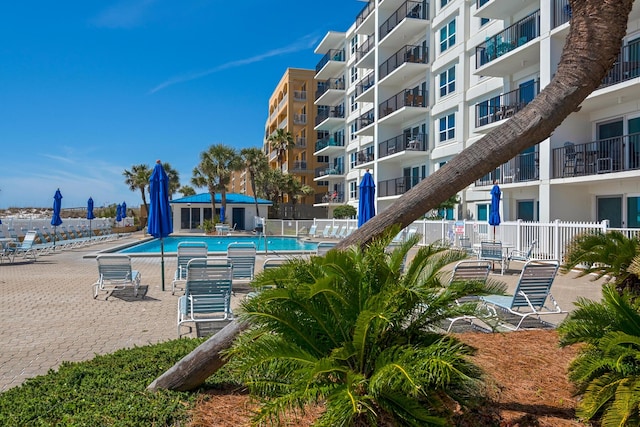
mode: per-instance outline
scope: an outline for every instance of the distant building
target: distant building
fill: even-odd
[[[189,196],[170,201],[173,213],[174,232],[202,232],[204,220],[212,220],[213,216],[210,193],[202,193],[197,195]],[[256,209],[254,197],[235,193],[226,193],[226,200],[225,223],[238,230],[252,230],[255,226]],[[264,199],[258,199],[258,205],[259,217],[267,218],[267,209],[273,203]],[[221,209],[221,194],[215,193],[216,210],[215,215],[220,219]]]

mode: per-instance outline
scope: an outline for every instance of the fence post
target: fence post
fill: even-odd
[[[609,220],[605,219],[604,218],[601,222],[602,232],[604,234],[606,234],[609,227]]]
[[[517,251],[518,250],[523,250],[522,245],[521,237],[522,225],[522,221],[521,219],[517,219],[516,226],[516,242],[515,242]]]
[[[553,230],[554,240],[553,238],[554,246],[554,259],[559,260],[557,261],[562,262],[560,254],[560,247],[559,228],[560,220],[556,219],[554,222]]]

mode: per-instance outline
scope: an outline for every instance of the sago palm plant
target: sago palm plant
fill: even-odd
[[[576,236],[569,245],[562,268],[565,273],[576,267],[580,267],[578,275],[583,276],[589,274],[594,274],[594,280],[604,277],[616,285],[619,291],[628,289],[635,293],[640,292],[640,283],[639,276],[629,269],[633,262],[634,258],[638,257],[640,248],[640,240],[634,236],[630,238],[618,231],[613,231],[606,233],[589,233]]]
[[[418,426],[443,425],[456,403],[471,402],[478,396],[481,371],[466,358],[473,350],[453,337],[433,331],[432,327],[447,318],[471,312],[472,306],[457,307],[453,301],[466,295],[502,292],[502,285],[478,283],[456,283],[449,287],[445,286],[442,268],[465,257],[464,253],[429,245],[418,249],[411,263],[403,268],[404,261],[417,239],[412,239],[390,253],[385,249],[392,238],[388,235],[373,242],[365,249],[353,248],[343,251],[330,251],[326,256],[292,260],[280,268],[263,272],[253,283],[261,291],[242,304],[242,317],[254,326],[238,339],[229,354],[231,365],[261,404],[254,420],[257,424],[275,425],[286,411],[302,409],[311,404],[323,403],[325,409],[315,426]]]
[[[578,355],[569,368],[569,379],[575,384],[577,393],[583,398],[578,402],[577,415],[585,420],[600,420],[602,426],[640,426],[640,315],[638,311],[638,300],[628,292],[619,293],[612,283],[603,287],[603,299],[601,303],[580,298],[576,303],[577,307],[558,328],[561,346],[583,343]]]

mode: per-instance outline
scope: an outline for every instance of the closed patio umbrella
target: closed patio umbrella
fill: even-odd
[[[122,219],[122,208],[121,204],[118,204],[116,208],[116,222],[118,225],[119,227],[119,224]]]
[[[56,239],[56,227],[62,224],[63,220],[62,222],[60,215],[61,207],[61,201],[63,197],[58,188],[54,196],[53,211],[53,215],[51,221],[51,225],[54,226],[53,246],[53,250],[55,251]]]
[[[149,234],[160,239],[161,257],[162,292],[165,288],[164,259],[164,245],[163,238],[172,233],[173,229],[169,200],[168,178],[160,160],[157,160],[150,179],[149,191],[150,199],[149,207],[148,230]]]
[[[221,206],[220,209],[220,215],[219,219],[221,223],[224,223],[225,219],[225,210],[224,206]]]
[[[371,173],[367,169],[359,186],[360,195],[359,193],[358,221],[358,227],[360,227],[375,215],[375,184]]]
[[[92,219],[94,219],[95,218],[93,210],[94,208],[94,202],[91,196],[88,200],[87,205],[87,218],[89,221],[89,237],[91,240],[92,234]]]
[[[126,202],[123,201],[121,205],[121,217],[123,221],[127,216],[127,212],[126,214],[127,207]],[[122,224],[125,225],[126,227],[126,224]]]
[[[491,201],[489,217],[489,225],[493,226],[493,239],[495,242],[495,227],[499,225],[501,221],[499,207],[500,203],[501,191],[499,187],[496,182],[491,191]]]

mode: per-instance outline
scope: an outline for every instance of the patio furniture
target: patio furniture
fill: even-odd
[[[137,270],[133,270],[130,257],[128,255],[116,254],[105,254],[96,256],[99,276],[97,281],[92,285],[93,289],[93,299],[97,297],[99,291],[103,291],[107,292],[105,300],[109,297],[114,290],[123,290],[129,287],[133,287],[134,291],[134,296],[137,296],[140,285],[141,275]]]
[[[172,295],[174,295],[177,289],[183,289],[178,286],[178,283],[187,281],[187,266],[190,260],[197,258],[206,258],[208,253],[208,245],[204,242],[180,242],[177,247],[177,266],[172,283]]]

